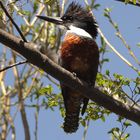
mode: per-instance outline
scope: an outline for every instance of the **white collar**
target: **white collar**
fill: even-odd
[[[83,29],[76,27],[72,25],[68,28],[71,30],[67,30],[66,34],[67,33],[73,33],[80,36],[86,37],[92,39],[94,38],[87,32]]]

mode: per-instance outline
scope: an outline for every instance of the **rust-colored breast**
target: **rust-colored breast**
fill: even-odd
[[[99,55],[98,48],[95,41],[93,39],[81,37],[71,33],[70,33],[64,38],[64,42],[62,44],[60,52],[62,62],[64,67],[70,71],[72,72],[84,74],[83,73],[89,72],[88,71],[91,67],[92,66],[97,65],[98,67],[98,63]]]

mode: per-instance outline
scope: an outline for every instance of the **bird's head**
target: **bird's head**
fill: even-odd
[[[58,25],[62,25],[66,27],[67,30],[70,30],[72,26],[73,27],[76,27],[84,30],[92,36],[92,38],[96,38],[97,34],[97,24],[90,11],[83,8],[82,6],[75,2],[72,2],[68,7],[66,11],[63,16],[59,18],[57,17],[41,16],[37,16],[37,17],[46,21],[51,22]]]

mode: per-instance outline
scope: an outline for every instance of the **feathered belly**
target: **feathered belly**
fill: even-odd
[[[60,53],[61,51],[61,56],[62,66],[68,70],[72,72],[79,73],[83,73],[88,72],[91,67],[92,66],[97,65],[99,56],[98,48],[94,40],[93,39],[83,38],[82,38],[78,36],[72,35],[74,34],[70,34],[66,36],[61,48]]]
[[[88,61],[87,58],[74,57],[71,62],[70,65],[70,70],[74,72],[81,71],[79,72],[84,72],[88,71],[89,67]]]

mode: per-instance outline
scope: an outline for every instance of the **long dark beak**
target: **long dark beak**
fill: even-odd
[[[37,14],[37,17],[46,21],[59,25],[63,25],[63,20],[61,18],[57,17],[43,16],[38,16]]]

